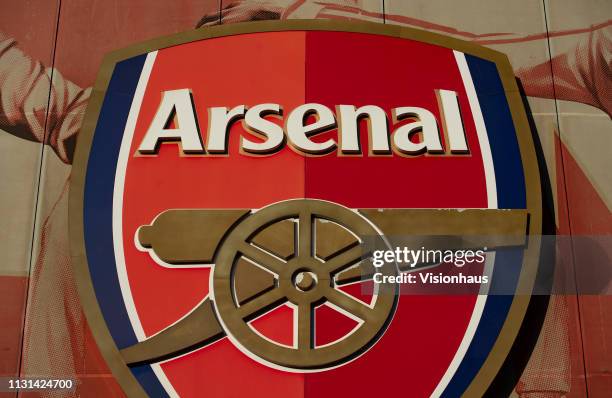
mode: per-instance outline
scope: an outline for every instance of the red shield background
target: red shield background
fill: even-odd
[[[204,40],[158,51],[138,117],[126,172],[124,206],[124,247],[128,278],[138,316],[147,337],[176,322],[208,294],[209,269],[167,269],[156,264],[146,252],[138,251],[133,243],[137,227],[151,222],[158,213],[170,208],[258,208],[289,198],[315,198],[333,201],[352,208],[487,208],[487,200],[482,158],[464,86],[452,50],[405,39],[341,32],[270,32]],[[163,144],[158,156],[138,156],[136,150],[158,106],[162,91],[191,88],[200,126],[207,126],[206,107],[279,103],[286,110],[311,101],[333,108],[338,104],[377,105],[388,111],[397,106],[418,106],[432,111],[440,121],[434,88],[457,91],[471,153],[467,156],[371,157],[340,157],[335,153],[321,157],[304,157],[287,148],[272,156],[256,158],[239,154],[239,136],[247,134],[238,122],[231,128],[229,156],[181,156],[176,144]],[[402,296],[395,318],[386,334],[367,355],[340,368],[317,374],[293,374],[271,369],[249,359],[226,339],[160,366],[180,396],[203,396],[223,392],[223,396],[318,396],[337,393],[342,396],[388,395],[396,391],[398,379],[407,385],[411,395],[424,396],[432,392],[449,365],[463,337],[475,303],[475,296],[434,297]],[[282,309],[259,320],[258,328],[277,341],[287,341],[292,337],[290,309]],[[324,315],[334,324],[327,332],[331,336],[347,330],[331,312]],[[364,121],[361,130],[362,145],[367,146],[367,131]],[[322,141],[337,134],[334,130],[319,137]],[[377,381],[368,383],[355,382],[373,378]],[[193,378],[201,378],[202,384],[193,384]],[[239,373],[241,383],[234,382]]]

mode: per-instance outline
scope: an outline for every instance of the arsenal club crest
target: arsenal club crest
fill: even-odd
[[[504,55],[473,44],[417,30],[372,24],[317,21],[251,23],[209,28],[162,38],[109,54],[101,68],[78,144],[71,189],[71,238],[76,277],[89,324],[108,365],[127,395],[294,397],[347,396],[473,396],[504,392],[500,380],[517,378],[524,365],[513,352],[532,349],[520,341],[531,297],[528,293],[538,272],[539,246],[528,241],[542,232],[540,182],[533,142],[512,69]],[[407,283],[429,273],[422,281],[466,280],[467,269],[476,287],[463,293],[438,288],[434,295]],[[426,258],[430,249],[470,249],[474,254],[460,273],[443,258]],[[503,295],[490,290],[503,284]]]

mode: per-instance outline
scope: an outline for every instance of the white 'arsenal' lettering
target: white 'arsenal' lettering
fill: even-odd
[[[188,88],[163,92],[160,104],[138,149],[141,154],[156,154],[161,143],[170,141],[178,143],[181,151],[186,154],[228,154],[229,128],[240,119],[246,133],[240,137],[240,153],[253,156],[269,155],[281,150],[286,143],[295,151],[304,155],[323,155],[337,150],[339,155],[361,155],[364,151],[360,136],[360,120],[366,120],[368,136],[367,153],[371,156],[389,155],[395,152],[408,157],[425,153],[432,154],[462,154],[469,153],[462,117],[456,92],[447,90],[436,90],[443,134],[445,138],[443,143],[438,121],[433,113],[428,109],[410,106],[393,108],[391,112],[391,124],[385,111],[379,106],[367,105],[357,108],[352,105],[337,105],[335,112],[325,105],[314,103],[301,105],[290,111],[285,120],[285,124],[275,123],[272,119],[283,120],[284,111],[279,104],[267,103],[250,106],[240,105],[229,109],[225,107],[212,107],[208,109],[208,127],[204,144],[199,129],[192,93]],[[312,139],[316,136],[337,129],[337,138]]]

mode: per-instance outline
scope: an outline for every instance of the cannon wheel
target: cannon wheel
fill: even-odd
[[[397,305],[397,286],[386,284],[375,285],[374,297],[369,305],[337,289],[334,277],[339,273],[371,257],[361,237],[374,238],[376,245],[384,244],[381,237],[371,223],[356,212],[332,202],[305,199],[286,201],[271,205],[256,212],[238,224],[222,244],[215,262],[212,284],[217,315],[232,342],[248,355],[269,365],[295,372],[316,371],[337,366],[356,358],[373,345],[386,329]],[[238,260],[246,258],[274,274],[276,279],[275,287],[245,303],[239,304],[235,294],[234,268]],[[294,343],[292,347],[273,342],[258,333],[249,325],[250,321],[286,303],[294,307]],[[361,239],[360,243],[324,261],[315,255],[314,223],[316,219],[331,221],[345,228]],[[358,321],[358,326],[340,340],[321,346],[315,346],[315,307],[327,302],[332,307]],[[266,228],[282,220],[295,220],[297,224],[295,243],[295,255],[286,261],[252,244],[253,237]],[[394,264],[387,264],[377,270],[384,275],[397,275],[397,269]],[[291,239],[282,235],[279,239]]]

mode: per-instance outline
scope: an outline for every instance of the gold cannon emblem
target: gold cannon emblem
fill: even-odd
[[[375,271],[387,275],[413,271],[432,264],[422,263],[415,267],[391,263],[375,269],[372,263],[372,252],[374,247],[389,247],[394,236],[399,236],[416,247],[438,247],[447,249],[487,247],[489,251],[501,246],[519,246],[525,243],[528,220],[527,210],[350,209],[332,202],[308,199],[294,199],[273,204],[261,209],[172,209],[159,214],[151,224],[138,229],[137,242],[162,263],[179,265],[192,264],[211,264],[213,268],[210,295],[181,320],[148,339],[120,351],[124,359],[130,365],[159,361],[205,346],[226,336],[239,348],[250,356],[271,366],[297,372],[328,369],[350,361],[367,351],[383,334],[392,318],[398,300],[397,285],[378,285],[369,304],[356,299],[338,289],[344,285],[371,279]],[[294,330],[296,337],[293,347],[282,345],[265,338],[249,325],[250,321],[286,303],[296,308]],[[324,302],[358,320],[358,326],[346,336],[330,344],[319,347],[314,345],[316,330],[313,309]]]

